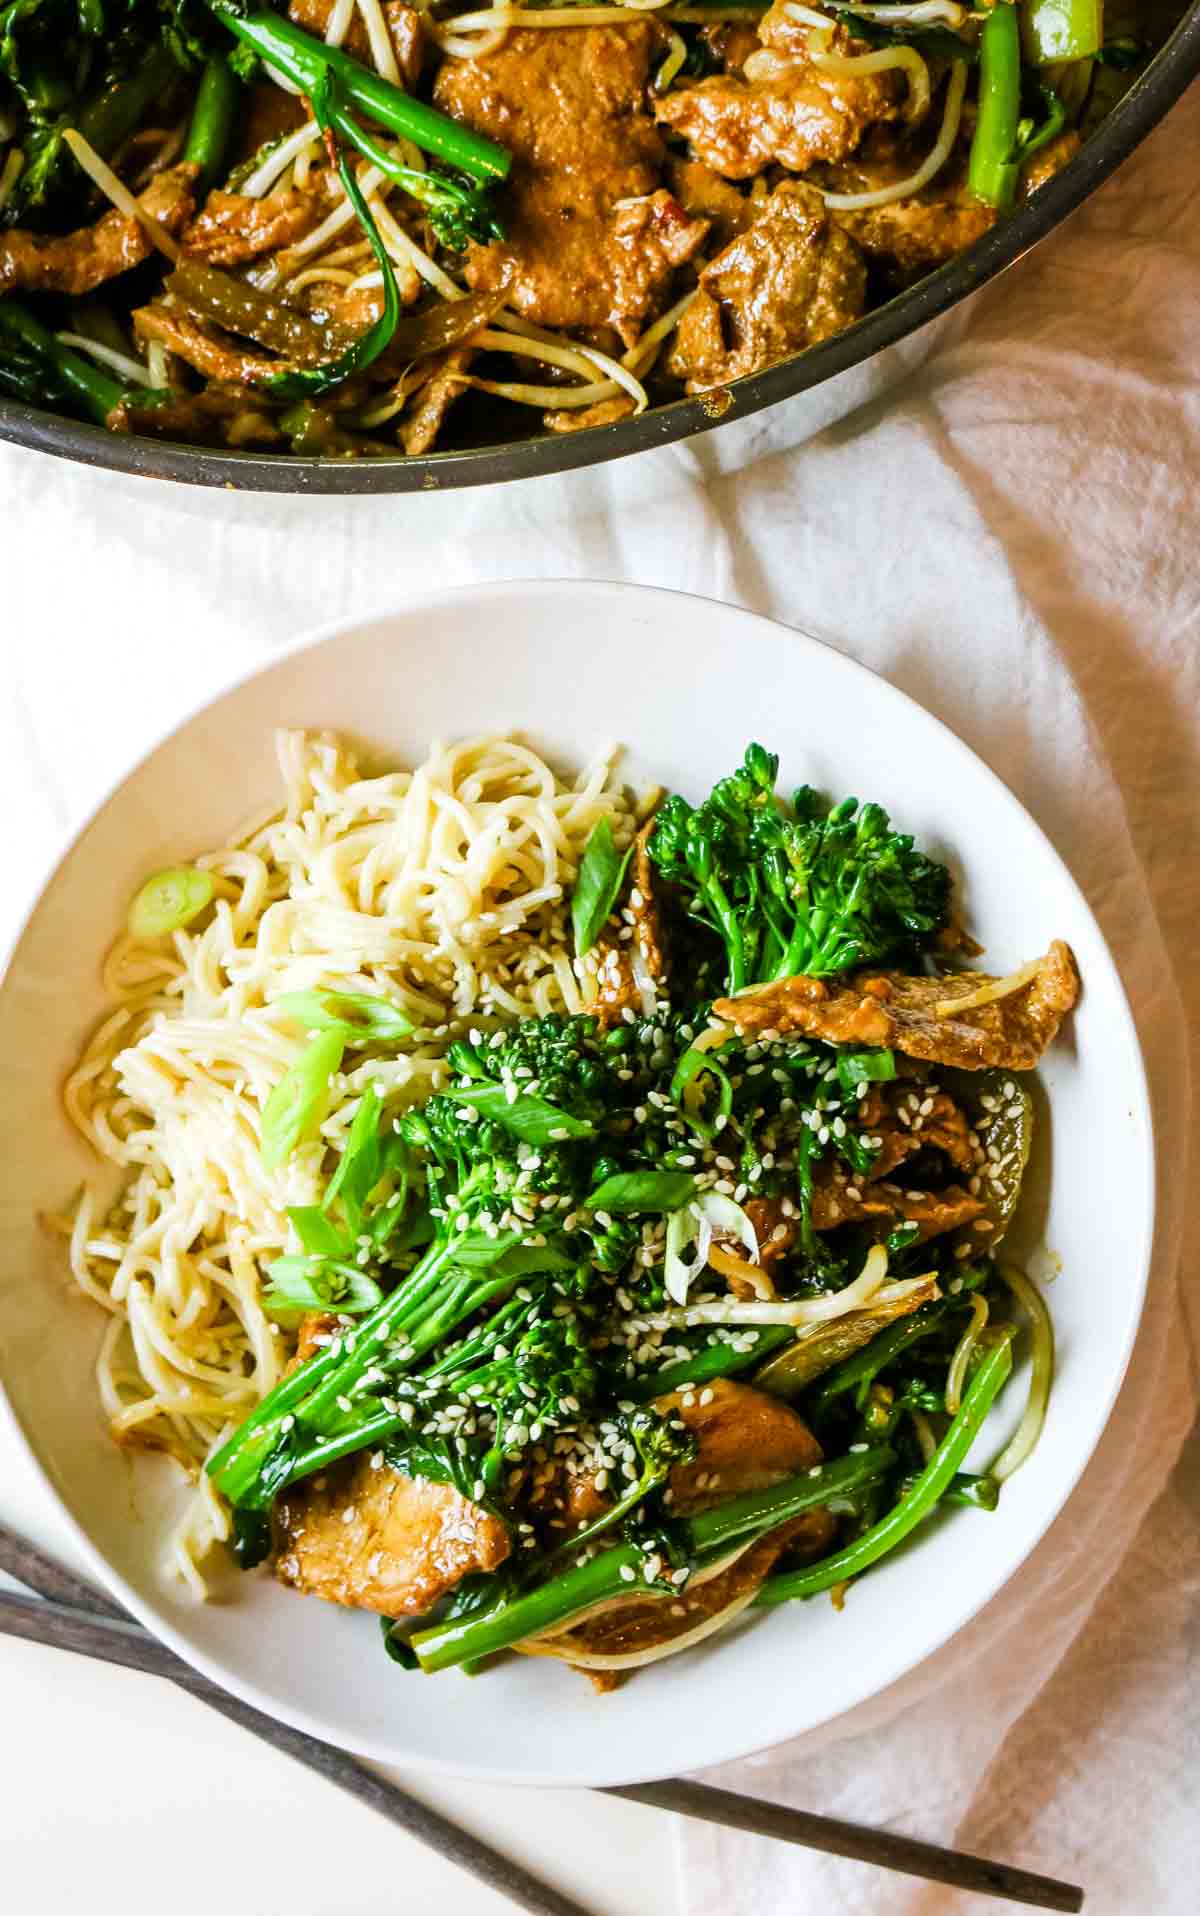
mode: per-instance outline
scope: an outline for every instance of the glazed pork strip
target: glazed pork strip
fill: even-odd
[[[869,126],[898,117],[904,93],[893,72],[861,76],[830,73],[811,64],[808,47],[809,29],[792,21],[784,0],[777,0],[759,25],[760,52],[769,56],[751,79],[736,70],[673,89],[655,105],[658,123],[688,141],[694,157],[728,180],[751,179],[773,164],[801,174],[818,161],[840,161],[855,151]],[[870,51],[838,27],[830,49],[843,57]]]
[[[325,173],[317,174],[318,191],[280,190],[261,198],[217,190],[211,191],[198,215],[192,220],[181,237],[184,255],[217,267],[237,266],[296,244],[328,215],[332,202],[327,193]]]
[[[669,371],[695,392],[727,384],[842,331],[863,313],[866,300],[866,269],[858,248],[827,212],[821,194],[799,181],[782,183],[760,205],[751,223],[700,271],[698,293],[682,316],[667,363]]]
[[[505,199],[506,241],[470,249],[465,272],[472,287],[486,290],[511,275],[510,303],[528,319],[565,332],[615,333],[628,347],[664,305],[674,271],[693,256],[707,237],[708,222],[692,218],[662,184],[666,148],[644,104],[652,66],[661,44],[657,26],[636,18],[630,24],[551,31],[517,29],[493,53],[468,60],[448,60],[437,73],[433,101],[441,110],[499,141],[514,155]]]
[[[1033,1070],[1079,997],[1080,982],[1072,951],[1063,941],[1054,941],[1028,980],[1002,997],[955,1012],[955,1001],[974,1000],[980,991],[1005,981],[976,971],[929,978],[892,971],[863,972],[843,982],[800,977],[781,980],[714,1004],[714,1013],[742,1036],[754,1038],[769,1032],[800,1035],[835,1043],[885,1047],[926,1062],[976,1070],[992,1067],[1017,1071]]]
[[[142,223],[115,208],[90,225],[65,235],[47,237],[17,228],[0,235],[0,296],[21,291],[60,293],[80,298],[147,259],[155,248]],[[138,198],[138,204],[172,234],[179,234],[192,214],[196,167],[182,163],[157,175]]]
[[[448,1485],[410,1478],[365,1451],[292,1488],[279,1498],[275,1512],[274,1568],[277,1579],[301,1592],[394,1618],[422,1615],[470,1573],[494,1571],[510,1555],[511,1543],[505,1525]]]

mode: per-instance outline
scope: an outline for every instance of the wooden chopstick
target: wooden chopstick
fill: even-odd
[[[0,1568],[38,1594],[32,1598],[0,1592],[0,1632],[166,1678],[348,1792],[535,1916],[587,1916],[581,1907],[341,1751],[258,1712],[195,1671],[107,1597],[0,1524]],[[1037,1908],[1076,1913],[1083,1907],[1083,1892],[1077,1886],[962,1852],[677,1778],[639,1785],[613,1787],[601,1792],[705,1821]]]
[[[948,1885],[955,1888],[1056,1911],[1079,1912],[1085,1899],[1079,1887],[968,1853],[955,1851],[887,1830],[879,1830],[680,1779],[610,1789],[609,1793],[739,1830],[743,1830]]]

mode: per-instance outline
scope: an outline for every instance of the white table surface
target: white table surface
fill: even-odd
[[[512,1906],[397,1829],[190,1697],[162,1681],[5,1639],[0,1655],[0,1909],[30,1916],[221,1916],[433,1916],[503,1916]],[[655,1811],[585,1792],[501,1789],[390,1772],[416,1794],[602,1916],[673,1916],[677,1906],[671,1820]],[[0,1425],[0,1518],[81,1569],[50,1498],[17,1439]]]
[[[434,583],[533,575],[625,577],[708,592],[802,624],[887,673],[961,732],[1012,784],[1070,858],[1108,805],[1122,872],[1136,860],[1176,964],[1194,1031],[1200,1024],[1193,946],[1200,915],[1200,597],[1195,558],[1200,530],[1199,99],[1194,97],[1060,237],[983,296],[963,337],[897,394],[799,448],[789,409],[603,471],[450,498],[332,501],[208,495],[97,475],[0,445],[0,815],[10,822],[0,900],[1,947],[63,836],[139,752],[196,700],[309,625],[357,615]],[[486,1916],[504,1906],[411,1842],[164,1684],[0,1641],[0,1908],[34,1915],[159,1916],[426,1912]],[[1199,1807],[1195,1612],[1177,1600],[1200,1588],[1200,1459],[1194,1443],[1159,1507],[1172,1552],[1148,1591],[1135,1552],[1096,1608],[1107,1638],[1089,1629],[1072,1662],[1102,1730],[1112,1700],[1142,1705],[1087,1743],[1087,1791],[1031,1854],[1026,1751],[998,1821],[970,1783],[927,1811],[923,1833],[1065,1862],[1087,1804],[1138,1801],[1135,1834],[1160,1911]],[[671,1819],[611,1800],[440,1783],[413,1787],[607,1916],[675,1916]],[[0,1516],[67,1554],[49,1498],[0,1426]],[[956,1898],[890,1901],[872,1877],[852,1907],[948,1916]],[[1118,1891],[1126,1853],[1095,1883],[1097,1916],[1151,1916]],[[1120,916],[1124,880],[1088,885],[1103,923]],[[785,1896],[789,1911],[849,1907],[822,1877],[822,1893]],[[703,1904],[703,1849],[692,1848],[691,1909]],[[1121,1684],[1102,1652],[1125,1629]],[[1116,1816],[1095,1832],[1094,1859],[1116,1843]],[[754,1903],[720,1895],[721,1916],[749,1916]],[[861,1735],[853,1758],[860,1781],[871,1759]],[[737,1881],[725,1847],[720,1881]]]

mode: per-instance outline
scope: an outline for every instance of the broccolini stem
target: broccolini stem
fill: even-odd
[[[224,59],[213,55],[205,64],[195,98],[187,140],[182,155],[183,162],[198,166],[197,197],[203,199],[222,174],[240,94],[239,82]]]
[[[0,300],[0,387],[5,385],[33,403],[45,403],[45,396],[31,388],[28,393],[19,390],[17,376],[4,380],[3,348],[6,338],[26,364],[43,370],[48,384],[66,393],[89,418],[102,425],[128,395],[128,389],[97,365],[61,343],[21,302],[11,295]]]
[[[486,1613],[435,1626],[414,1636],[411,1643],[422,1668],[430,1673],[495,1653],[561,1624],[596,1603],[620,1596],[654,1597],[642,1580],[644,1555],[634,1544],[614,1547]],[[895,1463],[895,1452],[882,1445],[800,1474],[766,1491],[752,1492],[692,1517],[684,1526],[690,1547],[697,1556],[712,1554],[739,1540],[770,1531],[795,1516],[879,1478]]]
[[[1020,33],[1017,9],[1012,0],[997,0],[981,29],[978,115],[969,157],[968,186],[973,196],[1002,211],[1013,205],[1019,176],[1018,135],[1021,100],[1021,70]]]
[[[857,1407],[862,1408],[871,1383],[885,1366],[925,1337],[938,1329],[953,1307],[970,1299],[962,1295],[928,1304],[883,1330],[860,1351],[845,1359],[825,1375],[816,1386],[809,1404],[814,1424],[820,1425],[823,1415],[838,1397],[850,1391],[855,1392]]]
[[[996,1397],[1012,1371],[1012,1329],[1007,1330],[984,1356],[963,1398],[962,1405],[936,1452],[908,1491],[886,1516],[851,1544],[815,1565],[768,1579],[754,1600],[758,1606],[772,1606],[801,1597],[808,1597],[857,1576],[898,1545],[930,1514],[949,1488],[981,1428]]]
[[[634,1401],[645,1401],[680,1388],[751,1369],[775,1350],[794,1340],[796,1333],[794,1326],[776,1326],[758,1329],[753,1347],[745,1351],[725,1343],[704,1346],[694,1354],[646,1377],[622,1381],[621,1391]]]
[[[228,0],[210,0],[213,9],[232,33],[311,97],[325,74],[333,74],[349,100],[377,124],[412,141],[415,145],[482,182],[506,179],[512,156],[495,142],[417,100],[336,47],[326,45],[279,16],[266,12],[241,15]]]

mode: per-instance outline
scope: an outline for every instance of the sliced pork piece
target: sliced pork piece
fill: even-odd
[[[872,207],[833,211],[832,216],[891,282],[901,285],[937,267],[976,241],[996,223],[997,212],[968,191],[966,173],[969,142],[964,141],[939,174],[919,193]],[[892,187],[914,174],[928,151],[932,139],[928,132],[916,140],[892,126],[875,127],[855,155],[819,173],[821,187],[840,196],[869,193]]]
[[[411,1479],[383,1464],[375,1468],[365,1452],[296,1485],[279,1498],[275,1511],[274,1573],[279,1580],[304,1593],[392,1617],[420,1616],[470,1573],[494,1571],[511,1553],[506,1527],[450,1486]]]
[[[828,338],[853,322],[863,311],[866,293],[866,271],[858,250],[827,213],[819,193],[799,182],[784,182],[768,197],[753,223],[701,271],[699,293],[680,321],[668,363],[670,371],[694,392],[724,385]]]
[[[886,1177],[900,1164],[927,1147],[942,1151],[956,1169],[968,1173],[976,1168],[978,1153],[971,1141],[971,1127],[966,1115],[948,1094],[922,1080],[901,1080],[885,1085],[871,1085],[858,1107],[857,1122],[862,1132],[880,1137],[883,1143],[866,1177],[869,1182]]]
[[[829,1231],[848,1223],[876,1223],[889,1229],[899,1223],[916,1223],[921,1242],[982,1221],[986,1210],[983,1202],[956,1184],[933,1192],[904,1189],[890,1179],[873,1184],[855,1182],[839,1170],[814,1185],[812,1197],[812,1223],[817,1231]]]
[[[773,163],[801,173],[818,161],[838,161],[855,150],[869,126],[898,116],[904,92],[893,73],[858,75],[827,72],[812,64],[808,49],[809,29],[797,26],[787,13],[786,0],[777,0],[760,25],[761,49],[750,59],[749,72],[730,72],[670,91],[654,108],[659,123],[688,141],[694,156],[728,179],[749,179]],[[870,51],[838,27],[829,49],[842,57]]]
[[[697,1455],[692,1462],[675,1465],[671,1472],[672,1510],[683,1516],[745,1493],[769,1488],[821,1462],[824,1452],[802,1417],[763,1392],[729,1379],[718,1379],[705,1386],[686,1387],[655,1400],[655,1409],[680,1416],[697,1441]]]
[[[415,395],[411,408],[405,415],[401,427],[401,439],[405,453],[414,456],[432,450],[449,409],[457,398],[469,388],[460,376],[470,364],[474,354],[470,348],[460,348],[430,362],[431,376]]]
[[[611,424],[630,415],[634,408],[634,401],[628,394],[622,394],[617,397],[598,402],[591,407],[550,411],[543,415],[543,423],[547,430],[561,435],[598,426]]]
[[[815,1175],[811,1203],[812,1227],[821,1234],[855,1222],[874,1225],[881,1240],[898,1224],[916,1223],[920,1242],[983,1220],[987,1207],[983,1201],[955,1183],[933,1192],[904,1188],[888,1177],[873,1183],[863,1177],[851,1177],[842,1165],[825,1167]],[[794,1213],[785,1213],[776,1200],[749,1200],[746,1208],[760,1240],[762,1263],[769,1270],[771,1264],[793,1248],[800,1229]]]
[[[695,253],[707,234],[707,223],[691,219],[670,195],[660,190],[664,148],[644,103],[652,58],[660,43],[657,27],[640,19],[627,26],[513,31],[495,53],[472,60],[446,60],[437,76],[433,99],[442,110],[496,139],[513,153],[512,176],[503,196],[507,240],[470,250],[466,277],[478,289],[497,286],[512,272],[511,304],[540,325],[572,332],[610,327],[630,345],[649,318],[661,310],[674,270]]]
[[[133,312],[134,331],[139,338],[158,341],[206,379],[228,386],[264,387],[267,380],[289,368],[285,361],[240,346],[199,320],[194,319],[176,304],[158,302]]]
[[[975,1070],[993,1066],[1016,1071],[1033,1069],[1079,997],[1079,978],[1072,951],[1063,941],[1054,941],[1045,956],[1007,981],[974,971],[934,978],[889,971],[859,973],[844,983],[801,977],[779,981],[714,1005],[714,1012],[743,1036],[796,1033],[830,1042],[887,1047],[923,1061]],[[999,985],[1010,987],[985,1003],[976,1002],[980,994]]]
[[[257,198],[243,194],[213,191],[181,237],[185,255],[219,267],[236,266],[294,244],[317,226],[330,209],[324,192],[300,192],[288,190]]]
[[[712,241],[721,248],[753,222],[757,210],[753,201],[736,186],[699,161],[679,159],[670,162],[668,175],[671,191],[689,215],[710,221]]]
[[[155,248],[142,223],[114,208],[91,225],[66,235],[46,236],[16,229],[0,235],[0,296],[18,291],[53,292],[79,297],[146,260]],[[196,167],[181,163],[157,175],[138,198],[138,204],[173,234],[179,233],[192,213]]]

